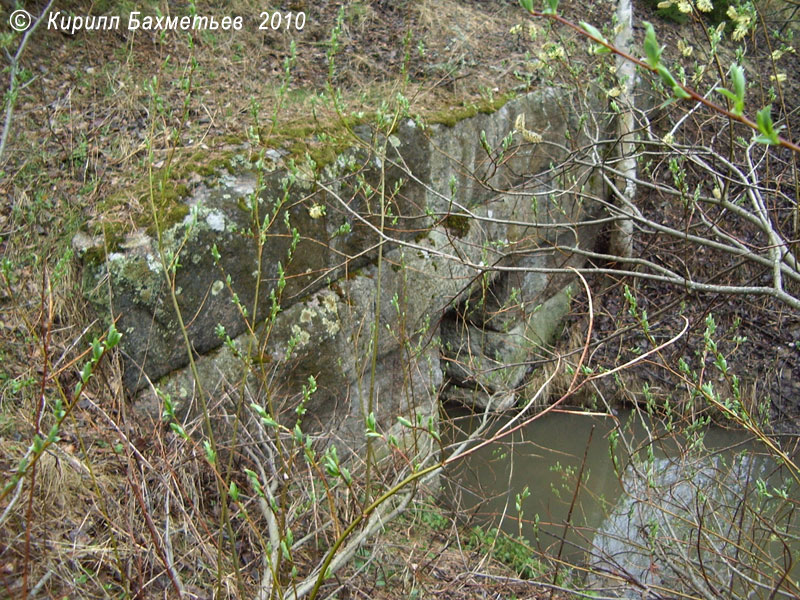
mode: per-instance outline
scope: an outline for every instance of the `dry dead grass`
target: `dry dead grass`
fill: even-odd
[[[65,36],[55,31],[43,31],[26,56],[26,65],[37,77],[19,98],[13,152],[7,157],[9,173],[31,170],[28,178],[13,177],[14,189],[3,186],[24,206],[35,202],[43,174],[55,184],[53,197],[64,197],[71,212],[80,212],[78,227],[86,223],[98,233],[101,220],[125,231],[149,220],[146,164],[164,165],[173,149],[172,130],[181,125],[186,89],[182,80],[189,76],[191,61],[197,61],[191,76],[192,95],[180,136],[180,149],[168,179],[179,193],[197,184],[208,163],[248,146],[251,128],[260,129],[265,146],[291,149],[294,136],[336,130],[338,118],[327,95],[327,44],[341,7],[343,19],[334,85],[340,89],[344,114],[372,113],[387,92],[396,93],[404,68],[411,79],[403,92],[412,100],[411,113],[430,114],[486,99],[488,95],[522,84],[512,73],[524,67],[528,45],[512,40],[507,31],[520,20],[520,10],[503,3],[423,2],[404,5],[356,0],[305,6],[308,22],[303,32],[259,32],[254,21],[262,6],[249,0],[239,0],[225,9],[200,2],[200,13],[249,15],[248,25],[240,32],[197,35],[192,51],[183,36],[170,34],[162,37],[150,33]],[[288,95],[279,99],[280,76],[292,41],[297,48]],[[155,76],[161,111],[147,89]],[[163,2],[161,9],[166,15],[177,10]],[[0,225],[10,220],[6,211],[0,211]]]
[[[533,600],[550,597],[551,590],[547,582],[519,579],[510,568],[492,557],[490,548],[468,549],[461,530],[453,522],[445,529],[431,528],[412,515],[395,523],[382,537],[382,543],[374,548],[358,562],[359,567],[341,575],[341,588],[345,598],[369,597],[375,600],[391,600],[399,597],[422,598],[444,598],[448,600],[472,600],[478,598],[499,598],[506,597]],[[569,597],[559,591],[553,590],[553,599],[558,600]]]
[[[11,269],[0,287],[0,468],[4,484],[31,442],[43,380],[49,406],[62,390],[73,390],[87,341],[99,332],[81,299],[79,266],[69,247],[72,236],[79,229],[131,230],[148,219],[148,165],[163,166],[173,149],[171,131],[181,124],[186,91],[179,83],[196,59],[191,95],[170,181],[189,190],[201,181],[204,166],[247,148],[250,127],[260,129],[266,144],[291,149],[293,134],[311,123],[306,135],[333,130],[338,117],[326,99],[327,45],[340,6],[345,16],[334,84],[341,88],[345,114],[374,111],[377,102],[398,92],[406,51],[409,82],[404,88],[413,112],[429,116],[526,84],[514,72],[528,70],[529,41],[508,35],[521,16],[514,3],[442,0],[401,3],[351,0],[327,3],[294,2],[309,15],[303,34],[262,34],[251,28],[233,35],[198,35],[192,52],[183,36],[115,33],[99,36],[41,31],[24,58],[33,80],[19,96],[11,146],[2,163],[0,222],[0,251]],[[198,448],[180,444],[162,424],[133,422],[122,392],[119,363],[105,362],[61,433],[61,442],[41,457],[34,485],[26,480],[16,505],[0,528],[0,596],[14,598],[40,584],[39,597],[128,598],[175,597],[167,567],[176,564],[189,598],[237,597],[230,555],[220,552],[220,503],[213,474]],[[344,575],[342,597],[362,597],[368,588],[375,598],[399,598],[419,589],[421,597],[474,598],[488,594],[535,598],[542,592],[535,585],[506,578],[507,571],[454,543],[457,531],[438,537],[418,526],[390,531],[377,557],[397,572],[397,588],[375,588],[375,570]],[[244,586],[251,593],[262,569],[260,548],[250,529],[241,526],[237,549]],[[294,38],[298,52],[287,97],[278,96],[283,62]],[[258,14],[261,5],[250,0],[237,0],[224,9],[236,14]],[[157,76],[160,112],[146,86]],[[198,10],[221,15],[219,4],[199,2]],[[159,2],[162,12],[176,11],[175,3]],[[74,11],[88,11],[86,3],[72,2]],[[555,393],[564,388],[563,377],[551,386]],[[570,351],[584,343],[579,336],[569,344]],[[0,513],[9,505],[10,496],[0,503]]]

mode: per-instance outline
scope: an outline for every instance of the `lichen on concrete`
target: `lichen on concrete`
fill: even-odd
[[[189,358],[168,291],[173,289],[205,382],[202,387],[225,395],[223,382],[247,381],[252,398],[279,397],[289,402],[312,374],[320,385],[310,411],[321,427],[356,442],[363,434],[363,417],[368,397],[379,398],[379,420],[390,428],[396,415],[413,408],[433,417],[442,388],[482,387],[491,402],[504,406],[529,374],[528,362],[546,345],[569,304],[548,298],[565,284],[535,270],[563,264],[554,253],[537,252],[528,257],[525,251],[565,240],[563,230],[547,227],[552,221],[577,221],[590,207],[567,198],[557,204],[519,193],[501,194],[491,189],[525,183],[520,174],[540,174],[534,190],[540,196],[553,184],[549,166],[563,157],[560,145],[573,126],[558,109],[558,92],[546,91],[469,110],[446,126],[421,127],[412,119],[401,120],[393,131],[380,134],[361,124],[356,134],[382,150],[370,153],[364,145],[306,162],[306,167],[292,171],[276,168],[215,177],[215,186],[203,186],[185,202],[186,213],[158,235],[127,239],[100,264],[86,263],[87,294],[102,312],[111,309],[125,335],[125,384],[140,399],[150,394],[148,380],[181,397],[181,391],[194,395],[190,374],[184,368]],[[480,140],[497,149],[513,130],[515,117],[520,114],[559,144],[518,146],[498,170],[488,161]],[[413,249],[383,240],[383,269],[376,266],[381,182],[387,192],[383,204],[392,210],[383,224],[394,239],[413,244]],[[520,267],[519,274],[472,267],[483,263]],[[576,181],[590,188],[601,184],[578,171]],[[374,381],[365,375],[373,352],[378,366]],[[223,346],[222,330],[246,356]],[[281,307],[274,319],[268,316],[274,297]],[[111,299],[102,292],[105,277],[111,282]],[[575,243],[591,244],[591,232]]]

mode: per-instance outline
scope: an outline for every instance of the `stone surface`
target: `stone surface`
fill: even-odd
[[[535,306],[531,306],[513,321],[507,318],[506,322],[515,323],[505,331],[500,332],[473,324],[453,313],[442,324],[441,333],[444,357],[444,371],[448,375],[452,387],[446,391],[446,398],[468,404],[483,410],[490,406],[497,412],[515,407],[518,393],[532,367],[531,362],[548,356],[547,347],[556,336],[569,310],[573,286],[569,285]],[[539,291],[540,296],[547,286],[543,286]]]
[[[553,249],[558,243],[592,247],[597,228],[573,225],[600,208],[582,199],[605,192],[592,173],[554,168],[579,141],[577,118],[561,113],[558,91],[545,90],[511,101],[494,114],[481,114],[454,125],[423,128],[407,119],[386,139],[363,127],[357,132],[364,141],[310,177],[306,169],[225,176],[192,196],[187,217],[164,231],[160,241],[138,232],[101,262],[86,261],[85,292],[101,313],[114,315],[124,336],[125,384],[141,411],[158,418],[160,404],[153,383],[172,397],[183,416],[197,415],[198,385],[186,367],[189,355],[176,312],[176,303],[198,366],[200,388],[223,417],[254,402],[271,407],[274,413],[292,415],[311,374],[319,385],[302,420],[317,431],[342,437],[354,448],[364,439],[364,419],[371,407],[382,430],[391,431],[399,414],[435,417],[441,390],[459,388],[452,396],[503,410],[514,403],[515,389],[522,386],[541,345],[547,345],[568,309],[565,275],[551,276],[545,269],[580,264],[580,258]],[[544,142],[507,145],[518,114],[525,114],[528,128],[543,132]],[[269,319],[273,294],[282,310]],[[384,262],[376,264],[380,246]]]

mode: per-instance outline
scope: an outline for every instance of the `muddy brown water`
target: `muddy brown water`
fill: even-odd
[[[498,526],[510,535],[522,535],[538,553],[576,565],[597,564],[602,557],[611,571],[623,569],[644,581],[654,566],[647,555],[644,529],[666,531],[676,520],[690,524],[686,535],[692,536],[691,527],[709,517],[703,511],[713,511],[713,517],[723,523],[742,519],[754,542],[791,575],[781,585],[794,591],[788,597],[797,593],[800,541],[783,546],[780,537],[758,524],[759,512],[792,537],[800,533],[800,518],[793,509],[800,495],[785,473],[751,436],[743,432],[712,426],[701,427],[702,446],[697,446],[697,437],[677,439],[662,429],[658,432],[642,414],[623,409],[612,416],[549,413],[521,430],[485,447],[452,465],[447,474],[446,499],[467,519],[476,524]],[[476,425],[478,419],[462,408],[449,408],[448,441],[462,440]],[[742,498],[754,506],[754,510],[742,511]],[[505,421],[501,419],[484,437],[492,435]],[[692,442],[703,451],[695,453],[686,450]],[[729,552],[725,542],[715,548],[718,553]],[[726,531],[710,540],[723,539]]]

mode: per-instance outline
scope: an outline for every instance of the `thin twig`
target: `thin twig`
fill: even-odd
[[[48,13],[55,0],[50,0],[40,15],[26,31],[16,53],[11,59],[8,94],[6,104],[6,111],[2,136],[0,136],[0,159],[2,159],[8,139],[12,121],[14,105],[16,101],[16,95],[18,91],[17,80],[19,62],[30,38]]]

